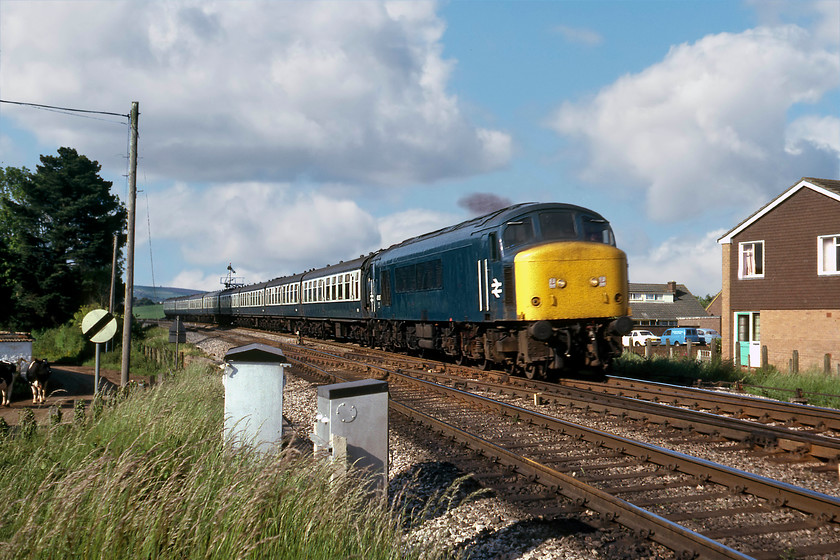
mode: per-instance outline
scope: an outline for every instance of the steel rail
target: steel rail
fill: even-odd
[[[608,448],[646,457],[649,461],[677,472],[707,480],[767,500],[771,503],[785,505],[809,514],[819,514],[829,521],[840,520],[840,499],[798,487],[657,446],[633,440],[549,416],[540,413],[430,381],[419,379],[402,373],[390,372],[389,379],[396,377],[407,383],[421,385],[430,390],[441,394],[456,395],[459,400],[473,403],[476,407],[493,409],[504,416],[515,416],[534,425],[553,429],[559,433],[581,438]],[[389,370],[373,366],[377,370],[384,372]]]
[[[607,519],[618,523],[634,531],[641,536],[649,538],[678,553],[680,558],[739,559],[751,559],[751,557],[628,502],[570,476],[514,452],[392,399],[388,403],[395,410],[430,427],[527,479],[538,483],[582,506],[597,512]]]
[[[394,394],[402,383],[420,385],[435,393],[447,395],[446,402],[452,402],[452,395],[478,409],[492,409],[501,415],[511,417],[613,450],[623,455],[636,456],[670,471],[724,486],[734,493],[748,494],[767,501],[771,506],[792,508],[813,516],[810,525],[814,527],[840,521],[840,500],[835,498],[658,447],[551,417],[539,413],[429,381],[421,380],[402,373],[389,371],[388,381],[401,381],[392,386],[390,404],[394,409],[417,418],[446,432],[449,436],[482,453],[509,470],[559,493],[657,542],[674,550],[680,558],[750,558],[765,557],[747,555],[717,541],[713,537],[696,532],[611,494],[526,457],[520,456],[509,449],[432,417],[396,400]],[[364,366],[368,371],[375,370],[381,375],[389,369],[375,366]],[[325,357],[340,360],[345,358],[315,351]],[[762,527],[762,532],[773,532],[773,527]]]
[[[761,422],[784,422],[793,421],[801,425],[817,429],[840,430],[840,409],[773,400],[744,394],[736,394],[708,389],[683,386],[618,377],[609,377],[606,383],[596,383],[578,380],[562,379],[557,382],[562,386],[581,388],[604,393],[623,395],[629,394],[635,398],[651,401],[661,401],[672,402],[676,399],[686,400],[695,408],[701,408],[740,416],[749,415]]]
[[[539,385],[544,389],[539,390],[529,383],[520,384],[516,383],[504,384],[454,377],[449,378],[456,387],[487,389],[523,397],[537,396],[542,400],[590,411],[626,416],[650,423],[655,423],[677,429],[688,429],[701,434],[720,436],[731,440],[772,447],[794,454],[807,454],[817,458],[833,461],[840,461],[840,439],[775,425],[769,425],[745,419],[723,416],[700,410],[688,409],[669,404],[570,386]],[[416,375],[423,378],[438,381],[442,380],[441,374],[427,374]]]
[[[423,384],[431,390],[441,393],[457,394],[459,400],[471,402],[480,407],[493,409],[508,416],[516,416],[522,421],[552,429],[560,433],[579,437],[606,447],[631,453],[636,456],[646,456],[651,462],[688,475],[694,476],[768,500],[772,503],[783,504],[806,513],[821,514],[828,520],[840,520],[840,499],[722,465],[650,444],[637,441],[549,416],[520,407],[427,381],[406,377],[406,381],[416,384]]]

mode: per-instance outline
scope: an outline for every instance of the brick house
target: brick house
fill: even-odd
[[[805,177],[717,240],[722,246],[721,334],[723,359],[734,359],[737,350],[741,365],[761,366],[761,347],[767,346],[767,363],[783,371],[788,371],[794,349],[798,352],[800,369],[823,368],[825,355],[830,353],[835,361],[840,359],[840,181]]]
[[[719,318],[709,317],[704,308],[686,286],[672,281],[664,284],[629,283],[630,306],[634,327],[643,327],[657,335],[661,335],[668,327],[685,326],[719,329]]]

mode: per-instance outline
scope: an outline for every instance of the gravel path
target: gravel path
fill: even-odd
[[[459,486],[452,486],[464,475],[450,461],[458,453],[428,431],[403,420],[401,415],[391,413],[390,418],[390,481],[389,494],[419,513],[407,529],[407,544],[436,542],[441,549],[451,550],[454,558],[476,560],[621,559],[658,559],[675,558],[671,552],[651,542],[637,538],[622,528],[613,525],[600,529],[596,519],[585,513],[542,518],[497,497],[487,491],[475,493],[480,488],[471,480],[462,480]],[[815,474],[805,465],[778,464],[752,458],[747,453],[710,450],[708,446],[670,444],[682,452],[836,496],[840,493],[837,473]],[[284,393],[284,415],[300,433],[310,433],[316,410],[316,386],[294,376],[289,376]],[[219,361],[231,345],[201,333],[188,333],[188,340]],[[617,426],[614,422],[592,419],[585,423],[628,437],[642,438],[641,431],[630,426]],[[541,413],[561,415],[563,411],[542,406]]]

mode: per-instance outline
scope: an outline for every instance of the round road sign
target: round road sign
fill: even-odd
[[[115,335],[117,328],[117,322],[113,315],[107,311],[102,309],[97,309],[88,313],[83,319],[81,329],[84,336],[89,340],[95,343],[103,343],[108,341]]]

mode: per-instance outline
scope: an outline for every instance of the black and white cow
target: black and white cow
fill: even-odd
[[[14,382],[18,375],[18,369],[15,364],[2,361],[0,361],[0,406],[9,406]]]
[[[50,363],[45,359],[41,360],[34,360],[29,363],[25,371],[21,370],[21,375],[28,381],[32,390],[33,398],[33,403],[43,403],[45,400],[47,382],[51,373]]]

